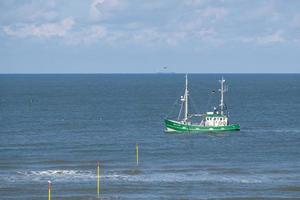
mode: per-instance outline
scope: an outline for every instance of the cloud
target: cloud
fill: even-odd
[[[190,10],[190,14],[185,18],[183,18],[175,22],[176,23],[172,26],[177,26],[179,25],[181,29],[188,31],[197,31],[200,29],[212,29],[212,27],[216,26],[217,23],[220,22],[225,19],[226,16],[228,12],[225,8],[219,7],[206,7],[208,8],[197,9],[192,12]]]
[[[254,43],[260,45],[266,45],[280,43],[285,42],[286,40],[283,35],[284,32],[281,30],[279,30],[270,34],[254,37],[243,37],[238,40],[241,41],[245,43]]]
[[[92,18],[98,18],[100,14],[99,7],[100,7],[104,4],[104,0],[93,0],[90,6],[90,14]]]
[[[136,32],[132,34],[128,34],[129,38],[128,39],[133,41],[134,43],[139,44],[145,44],[148,46],[163,45],[167,44],[173,46],[178,44],[186,39],[187,34],[185,32],[181,31],[161,31],[154,28],[146,28],[140,31]]]
[[[299,15],[298,13],[294,15],[292,20],[291,23],[292,26],[298,28],[300,27],[300,13]]]
[[[277,31],[273,33],[265,36],[259,37],[256,39],[256,42],[259,44],[266,44],[277,43],[281,43],[285,41],[284,37],[283,36],[283,31]]]
[[[270,22],[278,22],[281,18],[280,12],[277,11],[276,6],[276,2],[274,1],[264,1],[263,3],[256,7],[249,7],[249,9],[245,11],[245,12],[241,17],[247,20],[258,20]]]
[[[44,38],[57,37],[61,37],[65,36],[67,32],[71,29],[75,21],[71,18],[67,18],[55,23],[45,23],[40,25],[30,24],[25,24],[19,25],[14,28],[10,27],[12,26],[7,26],[3,27],[3,30],[7,35],[12,36],[19,37],[23,38],[31,36],[36,37]]]
[[[209,2],[209,0],[185,0],[184,3],[189,6],[201,6]]]
[[[69,44],[75,45],[82,44],[89,44],[100,41],[100,40],[105,38],[107,35],[107,29],[104,27],[100,25],[92,25],[94,26],[87,27],[79,31],[71,33],[66,37],[66,42]]]
[[[44,0],[49,4],[43,5],[43,1],[39,0],[25,3],[16,3],[16,11],[11,6],[10,9],[2,9],[5,17],[0,17],[4,22],[3,32],[8,36],[23,38],[29,37],[46,38],[59,37],[62,43],[76,45],[103,42],[110,44],[124,45],[137,44],[141,46],[172,46],[184,44],[204,44],[212,46],[232,42],[240,42],[243,46],[247,43],[253,43],[262,45],[287,42],[296,37],[296,30],[300,25],[300,17],[294,13],[290,13],[291,19],[289,23],[283,23],[287,18],[288,14],[280,12],[281,7],[279,6],[277,1],[249,2],[237,2],[217,0],[169,0],[163,1],[157,0],[146,2],[135,0],[101,0],[81,1],[77,4],[73,4],[66,0],[57,1],[51,0]],[[10,19],[11,14],[15,11],[17,17]],[[8,10],[9,15],[4,14]],[[284,30],[285,32],[275,30]]]
[[[58,7],[57,3],[53,0],[36,0],[34,1],[19,1],[21,2],[13,1],[7,1],[1,5],[2,1],[0,4],[1,11],[0,14],[0,19],[2,22],[9,21],[16,21],[25,23],[36,22],[34,23],[52,20],[57,20],[59,16]]]
[[[219,20],[224,19],[224,18],[227,14],[227,10],[225,8],[215,7],[209,7],[205,9],[201,11],[200,10],[200,15],[207,18],[213,18],[215,20]]]
[[[111,44],[132,44],[143,45],[148,47],[167,46],[177,46],[189,41],[206,43],[209,42],[218,45],[222,43],[220,40],[216,38],[217,33],[213,29],[209,29],[203,28],[193,32],[184,30],[164,30],[158,29],[154,27],[151,28],[147,27],[134,27],[136,28],[126,31],[108,31],[107,35],[102,40]]]
[[[121,4],[120,0],[93,0],[91,4],[90,5],[90,17],[95,20],[96,19],[103,19],[108,17],[112,14],[110,12],[114,9],[118,8],[122,5]]]

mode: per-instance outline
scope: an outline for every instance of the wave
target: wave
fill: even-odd
[[[21,175],[28,176],[58,176],[73,175],[71,176],[78,175],[90,175],[90,173],[89,171],[73,170],[46,170],[44,171],[27,171],[23,172],[19,171],[17,173]]]
[[[147,175],[145,174],[138,176],[133,176],[129,177],[129,181],[142,182],[163,182],[170,183],[179,182],[177,183],[184,182],[208,182],[229,183],[262,183],[265,181],[264,178],[260,177],[252,176],[231,176],[221,175],[211,174],[207,172],[201,172],[199,173],[160,173]]]
[[[248,132],[252,133],[252,132],[256,133],[259,132],[266,133],[264,132],[269,133],[271,132],[276,133],[300,133],[300,130],[297,128],[271,128],[273,127],[266,128],[258,127],[256,128],[251,128],[241,130],[244,132]]]
[[[288,186],[280,187],[279,190],[283,192],[300,192],[300,186],[298,185],[292,185]]]
[[[259,176],[247,174],[248,175],[238,174],[233,175],[231,174],[214,174],[207,171],[181,172],[170,172],[162,171],[158,172],[137,170],[128,170],[126,171],[105,171],[104,174],[100,175],[101,180],[106,181],[120,182],[145,183],[170,183],[191,182],[232,183],[253,184],[262,183],[270,181],[270,178],[263,176]],[[12,182],[21,181],[44,181],[51,180],[57,182],[78,182],[93,181],[97,178],[96,171],[82,170],[68,170],[63,169],[59,170],[53,170],[31,171],[19,171],[14,175],[6,177],[6,181]]]
[[[16,177],[17,179],[26,181],[28,179],[32,179],[30,180],[36,181],[53,180],[61,182],[66,181],[76,180],[80,181],[85,180],[91,180],[95,178],[96,176],[91,172],[93,171],[75,170],[63,170],[65,169],[59,170],[60,169],[56,170],[51,170],[31,171],[17,171],[17,175]]]

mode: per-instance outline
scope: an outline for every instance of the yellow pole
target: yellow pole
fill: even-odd
[[[97,195],[99,199],[100,196],[100,164],[98,161],[97,170]]]
[[[136,164],[138,167],[139,163],[139,147],[137,142],[136,144]]]
[[[49,179],[48,184],[48,200],[51,200],[51,182]]]

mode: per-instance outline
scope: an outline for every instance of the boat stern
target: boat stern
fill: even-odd
[[[165,126],[165,132],[181,132],[188,131],[185,124],[183,124],[180,122],[174,120],[166,119],[164,120]]]

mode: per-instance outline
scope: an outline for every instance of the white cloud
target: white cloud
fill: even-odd
[[[0,20],[2,20],[2,22],[9,21],[16,21],[24,23],[39,23],[45,21],[58,20],[59,16],[58,6],[54,0],[46,0],[40,1],[37,0],[33,1],[21,1],[19,2],[15,1],[15,3],[7,1],[7,5],[0,5],[1,9],[0,16]]]
[[[300,13],[299,15],[298,13],[294,15],[292,20],[291,23],[292,26],[298,28],[300,27]]]
[[[185,0],[184,3],[189,6],[201,6],[209,2],[209,0]]]
[[[42,5],[44,1],[32,1],[29,3],[20,5],[16,11],[17,17],[11,20],[4,20],[7,25],[2,28],[3,32],[7,35],[15,37],[34,37],[45,38],[60,37],[63,43],[80,45],[101,42],[118,45],[123,44],[127,45],[134,44],[149,46],[169,45],[171,46],[194,42],[213,46],[232,41],[244,43],[253,43],[261,45],[286,42],[291,38],[291,30],[287,30],[281,22],[275,20],[279,17],[283,17],[276,2],[267,0],[262,2],[252,4],[248,2],[244,3],[239,2],[235,3],[219,0],[194,0],[166,1],[159,0],[143,2],[127,0],[96,0],[84,1],[73,7],[71,12],[69,8],[70,4],[52,0],[46,5]],[[299,15],[293,14],[288,25],[298,28],[300,19]],[[72,18],[65,18],[66,14],[74,16]],[[274,30],[285,30],[285,34],[281,31],[271,32]],[[10,14],[15,10],[10,9]],[[76,19],[76,27],[73,18]],[[28,17],[23,18],[24,14]]]
[[[187,35],[185,32],[181,31],[168,31],[164,32],[153,28],[146,28],[144,29],[136,32],[132,35],[128,35],[130,40],[138,44],[145,44],[149,46],[159,45],[157,44],[165,45],[165,44],[173,46],[178,44],[184,40],[184,38],[185,40]]]
[[[102,5],[104,2],[104,0],[93,0],[93,1],[90,6],[90,14],[92,18],[98,18],[99,14],[100,16],[100,10],[99,12],[98,7]]]
[[[260,6],[252,8],[251,7],[242,15],[240,16],[244,19],[249,20],[259,20],[271,22],[276,22],[281,19],[281,16],[279,12],[277,11],[275,1],[264,1]]]
[[[8,35],[10,36],[21,37],[27,37],[31,36],[36,37],[43,37],[47,38],[54,37],[61,37],[65,36],[67,32],[71,29],[75,21],[71,18],[66,18],[56,23],[45,23],[40,25],[30,24],[24,24],[17,26],[14,28],[10,27],[12,26],[7,26],[3,27],[3,31]]]
[[[183,18],[176,22],[173,26],[178,26],[183,30],[188,31],[192,31],[196,32],[200,30],[207,29],[212,29],[215,25],[217,23],[223,21],[226,16],[228,12],[225,8],[219,7],[209,7],[202,9],[198,9],[193,12],[189,14],[188,18]]]
[[[217,34],[215,30],[211,28],[207,29],[202,29],[198,31],[195,32],[195,36],[200,39],[203,40],[210,38],[212,38],[216,36]]]
[[[71,34],[66,38],[68,44],[76,45],[81,44],[90,44],[98,42],[103,42],[112,45],[112,46],[117,45],[122,45],[133,44],[142,45],[150,47],[161,45],[166,45],[173,46],[177,45],[182,42],[186,39],[187,33],[179,31],[169,32],[165,32],[158,30],[154,28],[142,28],[131,30],[108,30],[102,26],[95,26],[92,28],[87,28],[80,31],[76,33]]]
[[[215,20],[219,20],[224,19],[224,18],[227,14],[227,10],[223,8],[215,7],[209,7],[205,9],[201,11],[200,10],[200,15],[207,18],[213,18]]]
[[[94,25],[87,28],[85,28],[77,32],[74,32],[68,35],[66,38],[67,43],[70,44],[74,45],[81,44],[90,44],[99,41],[107,36],[107,30],[105,27],[98,25]]]
[[[90,5],[90,17],[93,19],[102,19],[107,17],[111,15],[110,11],[116,8],[119,8],[121,5],[121,1],[119,0],[93,0],[91,4]]]
[[[283,31],[277,31],[273,33],[265,36],[260,37],[259,36],[256,40],[258,44],[262,44],[279,43],[284,42],[285,40],[283,36]]]
[[[247,43],[254,43],[260,45],[265,45],[279,43],[285,42],[286,40],[283,35],[284,32],[281,30],[277,30],[279,31],[273,32],[273,33],[261,36],[253,37],[243,37],[239,38],[239,42],[240,41]]]

